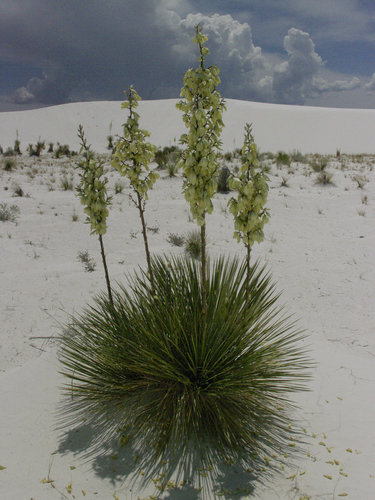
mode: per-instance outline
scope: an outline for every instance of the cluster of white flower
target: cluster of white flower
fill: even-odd
[[[219,69],[215,66],[204,68],[204,57],[210,52],[204,45],[208,38],[202,34],[200,27],[196,27],[196,35],[193,41],[199,45],[200,53],[199,59],[200,65],[196,70],[189,68],[184,77],[184,85],[180,93],[182,100],[178,102],[177,107],[184,113],[183,120],[190,133],[181,135],[181,143],[187,145],[179,164],[183,168],[184,182],[184,191],[185,197],[189,204],[193,218],[202,226],[205,222],[205,213],[212,213],[213,207],[211,200],[217,189],[216,175],[219,167],[217,156],[217,151],[221,145],[219,137],[223,127],[222,114],[225,107],[224,101],[215,87],[220,83],[219,74]]]
[[[115,145],[112,162],[112,166],[122,175],[128,178],[133,189],[142,199],[147,200],[148,198],[147,192],[153,185],[159,176],[156,172],[150,171],[150,163],[153,159],[157,148],[153,145],[145,140],[150,135],[148,131],[139,128],[139,114],[133,110],[138,107],[138,101],[141,99],[132,85],[128,92],[128,100],[122,103],[122,108],[129,109],[129,115],[127,120],[123,127],[123,136],[119,138]]]
[[[250,124],[246,124],[245,129],[245,138],[242,150],[242,163],[238,177],[231,176],[229,179],[229,187],[237,192],[237,199],[232,197],[229,202],[229,208],[234,217],[235,225],[235,229],[234,236],[238,242],[243,241],[245,245],[251,247],[254,242],[261,242],[264,238],[263,228],[265,223],[269,221],[269,212],[264,206],[267,200],[268,192],[268,178],[261,167],[258,157],[258,150],[252,134],[252,128]]]
[[[107,227],[106,221],[109,212],[107,208],[111,200],[107,193],[106,186],[108,179],[103,176],[104,172],[103,163],[96,159],[92,151],[85,138],[82,125],[80,124],[78,134],[81,141],[81,151],[83,151],[83,159],[78,166],[80,170],[80,182],[77,187],[77,191],[81,199],[81,203],[85,206],[84,211],[87,215],[86,222],[91,225],[91,234],[105,235]]]

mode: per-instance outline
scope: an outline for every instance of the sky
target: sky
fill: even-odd
[[[0,110],[26,109],[69,102],[124,99],[123,91],[133,84],[143,99],[178,98],[183,82],[183,75],[188,68],[197,66],[197,46],[193,43],[194,27],[199,23],[208,38],[207,47],[211,50],[206,64],[219,66],[221,82],[219,90],[223,97],[270,103],[355,108],[375,108],[375,0],[89,0],[0,0]]]

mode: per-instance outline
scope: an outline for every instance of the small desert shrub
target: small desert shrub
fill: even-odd
[[[121,194],[123,191],[125,186],[124,183],[117,181],[115,184],[114,188],[115,194]]]
[[[54,151],[54,144],[51,142],[50,142],[48,147],[48,151],[46,152],[50,153],[53,153]]]
[[[20,148],[20,142],[17,138],[14,143],[14,147],[13,149],[15,154],[20,155],[22,154]]]
[[[361,201],[363,205],[367,205],[368,203],[368,199],[367,195],[363,195],[365,196],[362,196]]]
[[[11,222],[15,222],[19,213],[19,207],[16,205],[10,205],[9,207],[7,203],[0,203],[0,221],[4,222],[8,221]]]
[[[280,186],[281,187],[289,187],[288,180],[288,178],[283,176],[282,175],[282,180]]]
[[[231,173],[230,172],[229,168],[225,166],[223,166],[220,171],[218,179],[217,190],[218,193],[227,194],[230,190],[228,182]]]
[[[332,184],[332,174],[322,171],[317,175],[315,183],[325,185]]]
[[[39,140],[35,146],[35,147],[31,144],[28,145],[28,150],[29,156],[33,156],[40,157],[40,156],[42,152],[45,148],[45,142],[40,140]]]
[[[17,184],[16,183],[13,187],[13,196],[19,197],[23,197],[24,196],[24,192],[22,188]]]
[[[233,151],[233,158],[235,158],[240,159],[242,154],[242,148],[235,148]]]
[[[363,216],[363,218],[366,214],[365,210],[358,210],[358,215]]]
[[[14,159],[8,158],[8,159],[4,161],[3,165],[3,169],[6,171],[11,171],[15,168],[16,164],[16,161]]]
[[[76,212],[75,210],[72,215],[72,221],[75,222],[79,220],[79,217],[77,213]]]
[[[290,166],[291,160],[290,156],[286,153],[282,151],[279,151],[276,156],[276,165],[279,167],[284,166],[282,165]]]
[[[77,258],[84,266],[85,271],[89,272],[93,272],[96,268],[96,264],[94,260],[90,257],[88,251],[86,250],[84,251],[79,251],[77,255]]]
[[[195,259],[200,259],[201,255],[201,234],[199,229],[195,229],[195,230],[190,231],[187,235],[185,239],[185,252],[191,257]]]
[[[293,151],[290,155],[291,160],[292,162],[305,163],[307,162],[306,156],[301,153],[301,152],[297,150],[293,150]]]
[[[179,167],[178,162],[177,162],[170,160],[169,160],[166,167],[169,175],[169,177],[175,177],[178,171]]]
[[[107,146],[107,150],[108,150],[112,151],[114,147],[113,141],[113,137],[112,135],[108,135],[107,138],[108,143]]]
[[[354,175],[353,177],[353,181],[357,183],[358,190],[359,189],[363,189],[368,181],[369,180],[365,177],[361,175]]]
[[[8,147],[6,151],[2,153],[4,157],[10,157],[15,155],[13,154],[15,154],[13,149],[9,147]]]
[[[310,165],[314,172],[321,173],[322,171],[323,173],[326,168],[328,164],[328,163],[327,159],[323,157],[318,157],[320,158],[313,158],[310,164]]]
[[[54,153],[55,158],[59,158],[64,155],[68,157],[73,155],[76,153],[71,152],[69,146],[67,145],[62,145],[59,143],[57,143],[57,146]]]
[[[72,178],[68,179],[65,175],[61,180],[61,187],[64,191],[73,190],[74,185],[73,184],[73,180]]]
[[[261,154],[260,152],[259,159],[260,161],[267,160],[273,160],[275,157],[274,153],[270,152],[262,152]]]
[[[231,152],[226,152],[223,156],[224,159],[229,162],[232,161],[233,157],[233,153]]]
[[[167,242],[174,246],[180,247],[184,245],[185,241],[185,237],[174,233],[169,233],[167,238]]]
[[[159,169],[163,169],[167,168],[169,163],[176,164],[178,161],[181,153],[180,149],[176,146],[167,146],[162,149],[158,148],[154,156],[154,160],[157,164]]]
[[[85,419],[91,430],[91,448],[88,453],[97,454],[115,436],[120,439],[119,429],[129,429],[127,441],[138,458],[137,467],[145,470],[146,478],[161,471],[164,463],[165,482],[176,471],[198,481],[203,467],[218,473],[217,466],[224,462],[257,470],[260,476],[265,475],[264,456],[281,456],[292,451],[291,444],[298,449],[298,436],[295,432],[292,393],[305,389],[309,363],[302,344],[303,336],[284,315],[277,303],[278,296],[267,272],[257,264],[251,267],[248,295],[244,285],[246,266],[236,261],[220,259],[209,266],[207,277],[207,303],[203,310],[200,270],[198,263],[186,258],[159,258],[152,261],[155,287],[151,288],[146,271],[129,278],[129,284],[114,292],[113,304],[103,294],[66,328],[61,338],[59,357],[67,380],[65,388],[64,424],[70,426]]]
[[[160,226],[153,226],[155,227],[147,226],[147,231],[149,231],[153,233],[153,234],[157,234],[158,233],[160,228],[158,227]]]

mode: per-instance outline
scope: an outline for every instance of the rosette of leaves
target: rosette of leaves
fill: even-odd
[[[310,363],[306,353],[302,334],[277,305],[278,295],[268,272],[256,262],[251,268],[249,290],[245,289],[246,265],[235,259],[216,259],[207,269],[207,309],[203,311],[201,298],[200,267],[196,261],[179,257],[152,259],[154,278],[154,290],[144,270],[129,278],[128,284],[115,290],[113,305],[104,294],[71,322],[61,338],[59,357],[63,365],[63,372],[68,378],[65,387],[67,397],[64,416],[65,425],[81,423],[83,418],[92,431],[87,453],[97,454],[102,450],[115,454],[121,444],[121,432],[126,432],[128,447],[137,458],[137,465],[147,483],[158,473],[166,484],[171,475],[179,471],[184,479],[201,479],[202,466],[210,474],[219,474],[223,461],[252,471],[259,480],[272,471],[272,462],[264,457],[274,456],[272,461],[276,466],[286,453],[297,449],[298,431],[293,424],[293,404],[291,393],[305,389]]]
[[[247,123],[245,127],[245,137],[242,150],[241,167],[238,176],[229,178],[229,185],[232,190],[237,191],[237,198],[232,197],[229,201],[229,207],[230,211],[234,217],[234,224],[235,228],[234,237],[239,242],[243,242],[247,251],[247,262],[248,274],[250,267],[250,254],[252,245],[256,242],[262,242],[264,238],[263,228],[265,223],[269,221],[269,212],[264,206],[266,203],[268,195],[268,178],[262,168],[258,158],[258,150],[252,132],[252,125]]]
[[[185,198],[190,205],[191,214],[201,228],[201,245],[202,281],[203,301],[205,301],[206,292],[205,277],[206,255],[205,248],[206,244],[205,223],[206,214],[210,214],[213,210],[212,198],[217,190],[217,173],[220,167],[217,155],[221,145],[220,136],[223,127],[222,114],[225,108],[224,100],[216,88],[220,82],[219,69],[214,65],[206,68],[204,64],[205,58],[210,52],[204,45],[208,38],[202,32],[200,27],[196,25],[196,34],[193,41],[199,46],[199,67],[195,69],[190,69],[185,73],[184,82],[180,95],[182,100],[177,103],[177,108],[183,111],[183,120],[189,132],[181,136],[180,142],[186,146],[183,152],[179,165],[183,170],[184,182],[183,187]]]
[[[151,283],[153,280],[150,255],[147,236],[147,228],[144,216],[146,199],[148,199],[148,192],[153,186],[159,176],[156,172],[150,170],[150,164],[155,155],[157,148],[146,140],[150,135],[149,131],[139,128],[139,121],[140,115],[135,111],[141,98],[132,85],[127,92],[128,100],[122,103],[121,108],[129,110],[128,120],[123,124],[123,136],[118,138],[113,153],[112,166],[122,175],[129,179],[131,188],[134,190],[136,196],[133,200],[139,211],[142,225],[142,231],[144,242],[147,262]]]
[[[112,198],[108,196],[106,187],[108,180],[104,175],[104,163],[96,159],[92,150],[85,137],[82,125],[79,125],[78,133],[81,143],[81,151],[83,154],[83,159],[78,165],[80,181],[77,187],[77,192],[84,207],[84,211],[87,216],[86,223],[90,224],[91,234],[97,234],[99,238],[109,297],[112,302],[112,296],[102,237],[106,233],[107,227],[107,218],[109,214],[108,208]]]

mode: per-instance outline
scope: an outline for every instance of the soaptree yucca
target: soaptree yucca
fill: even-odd
[[[212,197],[217,192],[217,174],[219,167],[217,152],[221,145],[220,136],[223,127],[222,114],[225,107],[224,101],[216,88],[220,82],[219,69],[215,66],[205,67],[205,56],[209,55],[209,50],[204,45],[207,39],[198,25],[194,41],[199,46],[199,67],[195,69],[190,69],[185,73],[183,86],[180,95],[182,100],[178,102],[177,108],[184,112],[183,119],[189,133],[181,135],[181,143],[186,146],[182,154],[180,165],[183,169],[184,183],[183,187],[186,200],[190,205],[191,214],[201,228],[201,272],[203,304],[206,300],[206,215],[213,211]]]
[[[78,165],[80,180],[77,191],[82,203],[85,207],[84,210],[87,216],[86,221],[91,226],[91,234],[97,234],[99,239],[102,259],[110,302],[112,302],[112,292],[104,248],[103,236],[106,232],[107,228],[108,207],[111,200],[107,193],[106,186],[108,180],[104,175],[104,166],[102,162],[96,159],[92,150],[85,137],[82,125],[79,125],[78,134],[81,145],[81,151],[83,154],[83,159]]]
[[[61,339],[60,358],[70,382],[65,385],[68,396],[66,410],[78,423],[83,417],[93,426],[98,446],[123,429],[131,436],[131,445],[139,457],[139,468],[153,472],[163,464],[170,474],[177,471],[190,477],[205,467],[214,471],[220,461],[235,462],[251,468],[261,476],[265,473],[264,455],[280,455],[291,449],[293,413],[290,393],[304,389],[308,363],[303,346],[303,336],[276,303],[278,298],[269,274],[257,262],[252,266],[248,277],[245,262],[221,258],[207,266],[206,306],[204,310],[199,263],[190,258],[152,258],[153,288],[145,272],[134,275],[127,286],[114,291],[113,306],[105,295],[100,297],[75,320]]]
[[[261,166],[258,157],[258,150],[252,134],[252,126],[246,123],[244,143],[241,154],[241,167],[238,176],[229,178],[229,186],[238,193],[236,198],[232,197],[229,201],[229,208],[234,217],[235,230],[234,235],[238,242],[242,241],[246,249],[246,258],[247,274],[250,275],[250,258],[251,248],[254,243],[263,241],[264,237],[263,230],[264,224],[268,222],[269,218],[268,210],[264,206],[267,200],[268,192],[268,178]]]
[[[122,108],[129,110],[127,121],[123,125],[123,135],[119,137],[115,145],[113,152],[112,166],[118,170],[121,174],[129,179],[131,187],[135,194],[133,201],[139,212],[142,227],[142,231],[149,274],[151,283],[153,282],[152,267],[147,235],[147,227],[145,219],[145,208],[148,197],[148,190],[151,189],[159,176],[156,172],[150,170],[150,163],[154,157],[157,148],[146,140],[150,135],[148,131],[139,127],[139,120],[140,116],[136,111],[138,104],[141,99],[133,86],[130,86],[127,95],[128,99],[122,103]]]

